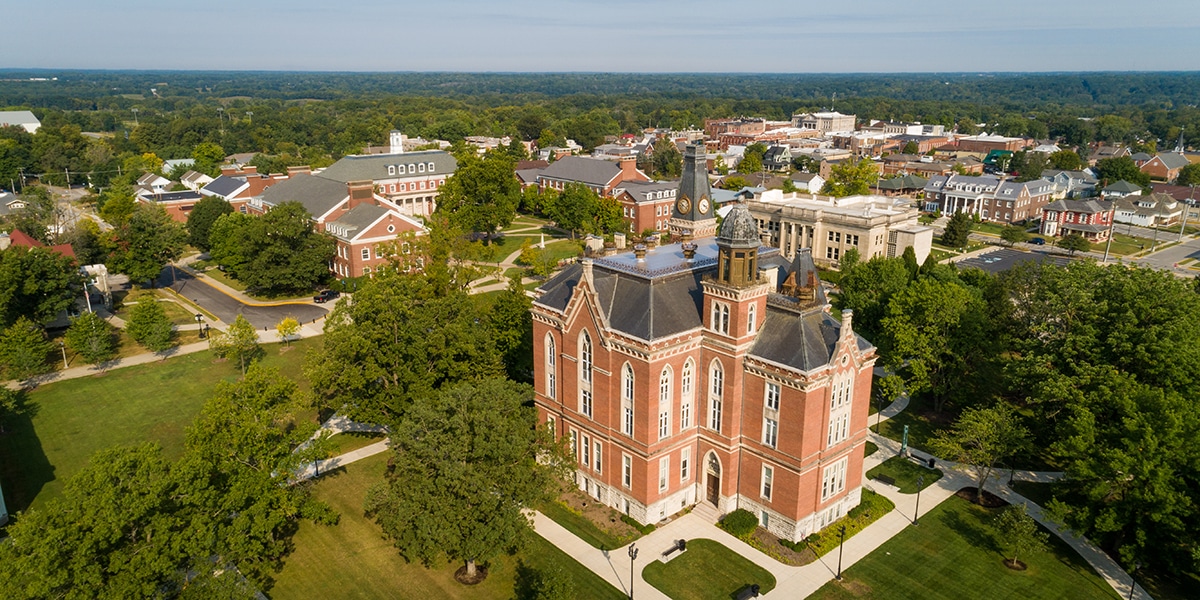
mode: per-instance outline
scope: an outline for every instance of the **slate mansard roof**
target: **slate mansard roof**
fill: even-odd
[[[613,330],[638,339],[652,341],[699,329],[703,326],[703,280],[716,272],[717,245],[714,238],[697,240],[696,256],[691,263],[685,261],[680,244],[662,246],[649,252],[641,264],[629,253],[594,259],[591,266],[598,308]],[[806,373],[828,365],[835,351],[842,324],[826,312],[827,301],[818,281],[814,297],[807,301],[777,293],[769,294],[766,314],[749,355]],[[559,313],[565,311],[584,275],[584,265],[574,264],[540,287],[542,294],[534,303]],[[776,248],[759,247],[759,269],[777,269],[777,282],[783,282],[793,273],[801,283],[817,272],[809,253],[801,252],[795,261],[787,261]],[[858,336],[857,341],[860,351],[872,348],[870,343]]]

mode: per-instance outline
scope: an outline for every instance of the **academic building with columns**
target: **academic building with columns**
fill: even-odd
[[[575,483],[590,496],[644,523],[655,523],[692,505],[711,506],[697,511],[723,514],[739,508],[750,509],[773,534],[797,541],[830,524],[859,503],[875,347],[853,332],[850,310],[833,319],[810,253],[806,248],[787,260],[777,249],[761,245],[757,224],[745,204],[734,204],[714,236],[651,248],[639,245],[632,252],[582,260],[543,285],[533,306],[536,403],[540,420],[569,441],[576,460]],[[707,179],[694,176],[704,154],[693,150],[685,154],[684,177],[671,225],[682,231],[710,231],[714,224]]]

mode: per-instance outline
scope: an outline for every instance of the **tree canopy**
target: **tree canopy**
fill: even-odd
[[[452,224],[464,230],[486,234],[488,240],[499,229],[511,224],[521,197],[520,185],[513,175],[514,160],[504,152],[492,151],[480,157],[473,152],[461,156],[456,171],[439,191],[437,210],[447,214]]]
[[[210,234],[213,224],[222,216],[234,212],[233,207],[225,199],[215,196],[206,196],[195,204],[188,216],[186,226],[188,234],[188,240],[190,244],[203,252],[207,252],[211,249]]]
[[[7,327],[22,317],[26,317],[39,324],[53,320],[58,314],[72,306],[82,287],[82,277],[74,266],[74,261],[46,248],[28,248],[20,246],[12,246],[0,252],[0,327]]]
[[[821,194],[839,197],[870,194],[871,185],[879,179],[879,173],[875,165],[871,160],[865,158],[857,162],[849,160],[843,162],[832,167],[829,178],[822,187]]]
[[[301,203],[290,201],[279,204],[262,216],[253,217],[234,212],[221,216],[213,225],[209,235],[212,258],[236,278],[250,288],[269,294],[296,293],[310,291],[320,282],[330,276],[328,265],[335,255],[335,243],[331,237],[314,231],[311,216]]]
[[[956,211],[951,217],[944,230],[941,240],[944,245],[954,248],[965,248],[969,243],[969,236],[972,224],[971,216],[963,211]]]
[[[127,221],[117,227],[115,247],[113,254],[113,266],[117,271],[127,274],[134,282],[143,282],[157,279],[165,265],[181,257],[187,238],[186,233],[180,224],[172,220],[161,206],[140,203]]]

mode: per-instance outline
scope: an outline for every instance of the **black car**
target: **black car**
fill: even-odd
[[[1030,240],[1030,244],[1037,245],[1044,245],[1046,242],[1043,238],[1039,237],[1035,237]]]
[[[330,300],[334,300],[340,296],[340,292],[333,290],[324,290],[312,298],[315,303],[324,303]]]

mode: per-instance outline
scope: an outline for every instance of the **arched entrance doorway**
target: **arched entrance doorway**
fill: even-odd
[[[720,486],[721,472],[721,465],[719,460],[715,454],[710,452],[706,461],[706,499],[715,507],[719,507]]]

